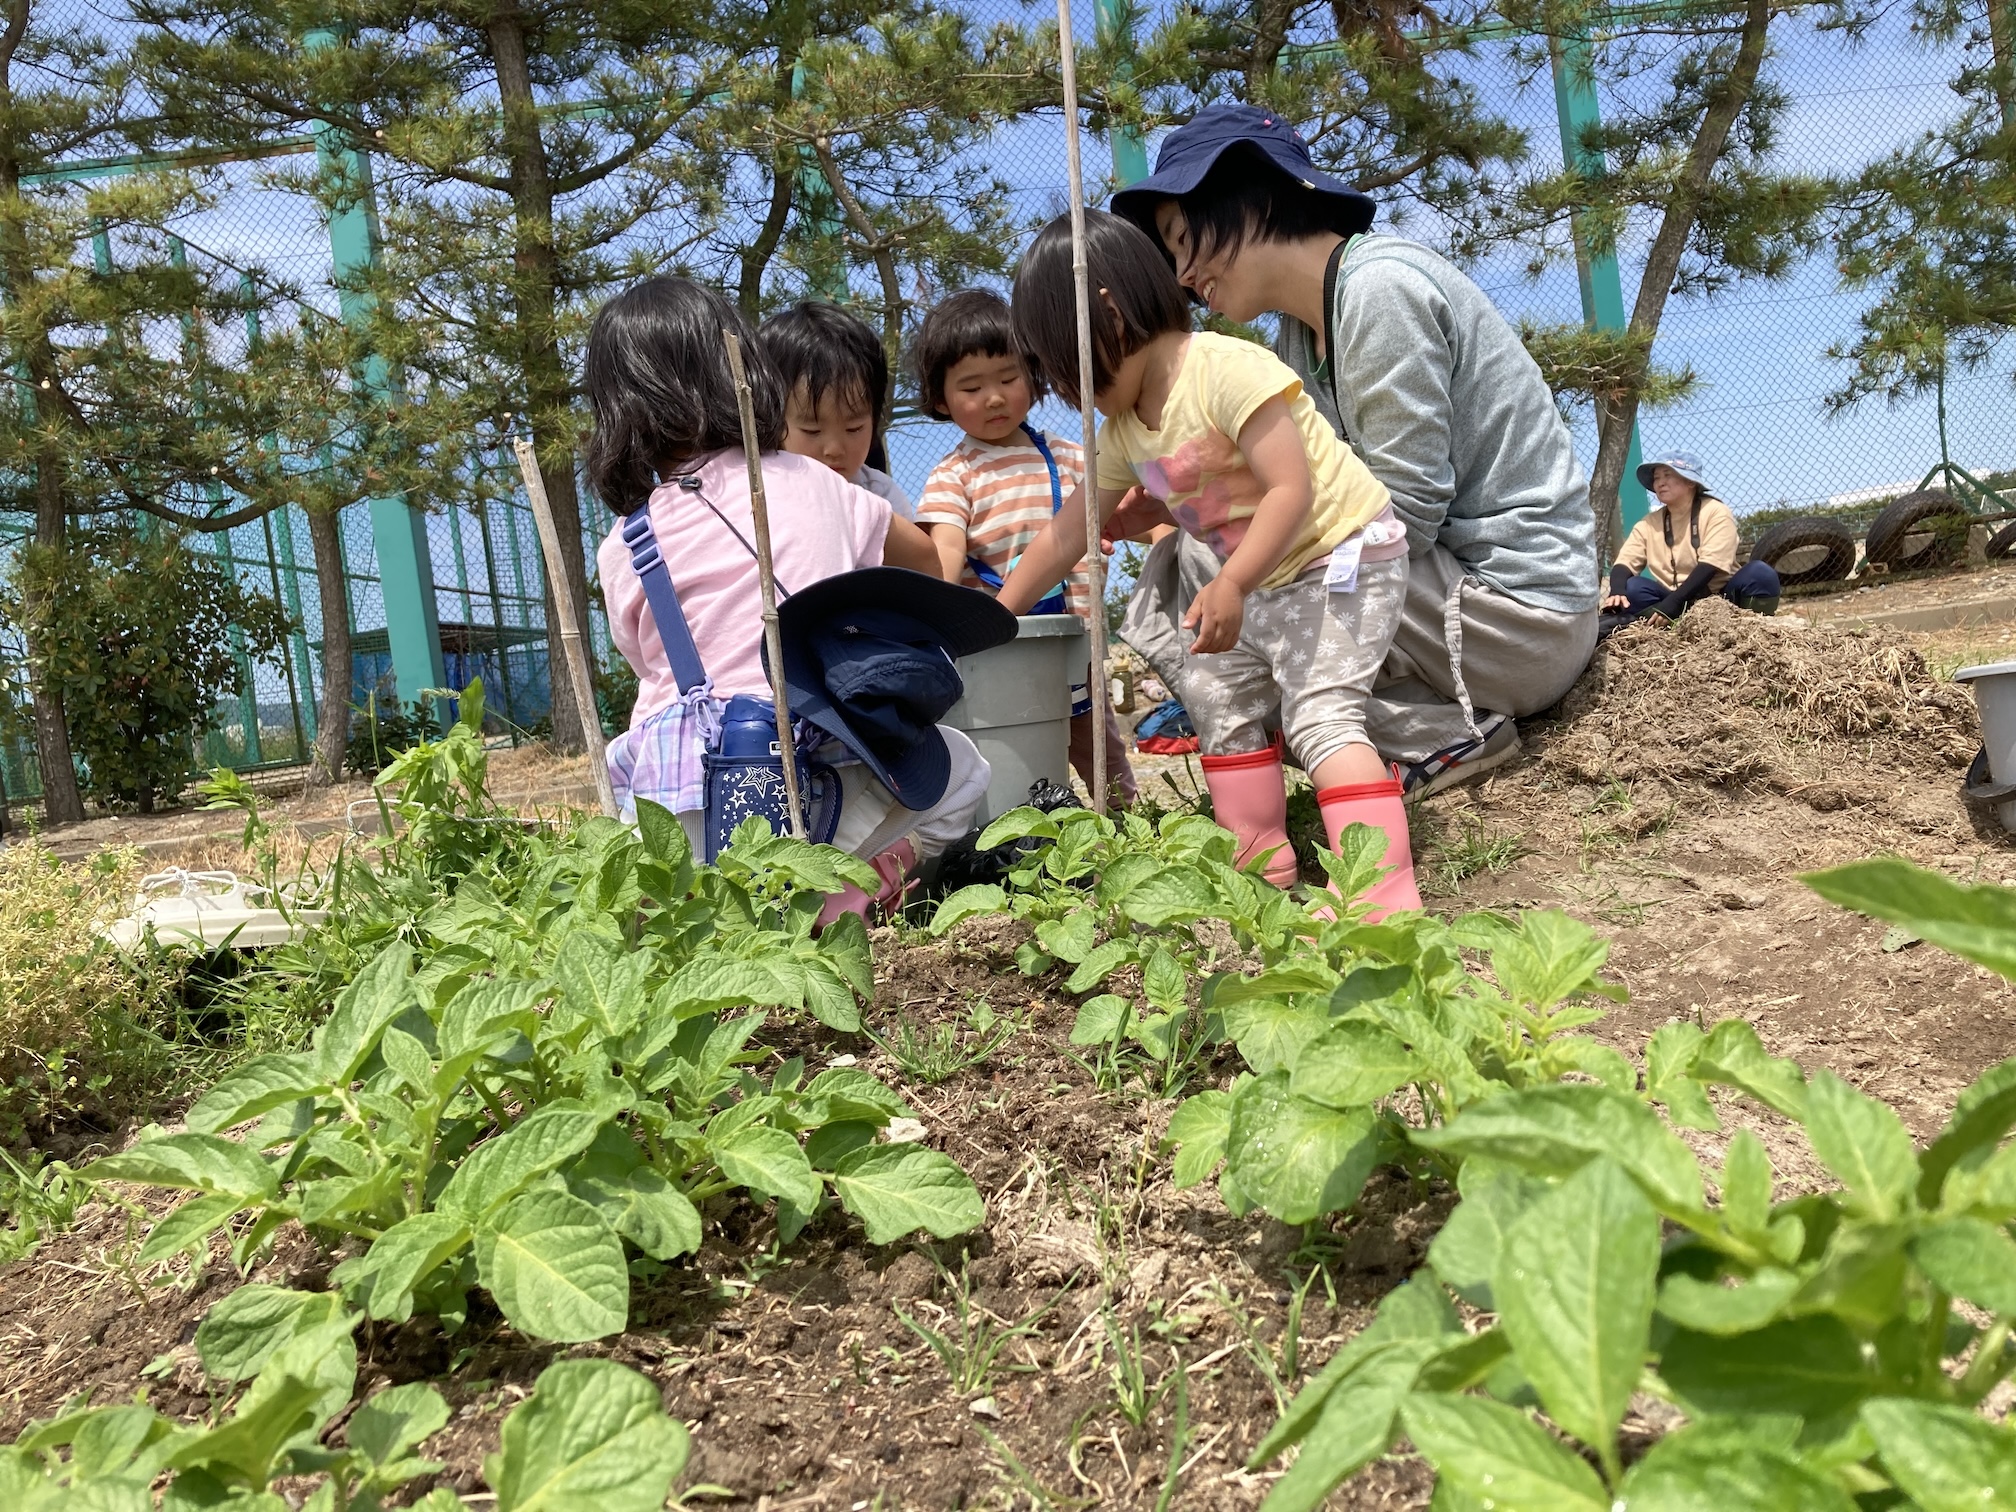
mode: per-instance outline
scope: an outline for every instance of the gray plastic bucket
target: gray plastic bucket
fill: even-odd
[[[1969,796],[1995,802],[1996,817],[2005,829],[2016,833],[2016,661],[1966,667],[1953,674],[1955,683],[1972,683],[1977,704],[1990,783],[1969,783]]]
[[[1083,680],[1089,664],[1088,636],[1082,620],[1069,613],[1020,617],[1015,641],[958,661],[965,694],[941,722],[968,733],[991,768],[989,788],[978,817],[979,825],[1026,803],[1030,786],[1040,778],[1068,787],[1070,782],[1068,751],[1072,683]]]

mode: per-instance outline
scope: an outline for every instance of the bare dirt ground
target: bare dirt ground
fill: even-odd
[[[1253,1509],[1271,1480],[1242,1466],[1294,1379],[1319,1366],[1422,1257],[1452,1195],[1383,1175],[1357,1213],[1306,1234],[1257,1218],[1233,1220],[1209,1186],[1177,1193],[1154,1149],[1173,1105],[1099,1092],[1064,1042],[1074,1007],[1054,980],[1025,981],[1012,969],[1013,925],[977,920],[941,944],[882,934],[871,1025],[957,1028],[981,998],[1018,1030],[992,1057],[935,1085],[918,1084],[871,1041],[806,1043],[815,1058],[846,1053],[905,1088],[934,1143],[964,1163],[988,1199],[986,1228],[961,1242],[873,1251],[834,1213],[777,1257],[768,1220],[727,1212],[700,1256],[637,1286],[629,1333],[593,1348],[651,1374],[695,1437],[688,1484],[713,1483],[758,1512],[986,1506]],[[1635,630],[1618,641],[1556,719],[1526,722],[1526,761],[1416,811],[1415,852],[1432,908],[1562,907],[1610,935],[1613,971],[1632,993],[1601,1031],[1630,1053],[1668,1019],[1749,1018],[1771,1051],[1832,1069],[1895,1106],[1921,1140],[1935,1132],[1961,1086],[2016,1050],[2016,996],[1998,978],[1824,904],[1798,881],[1800,871],[1892,851],[1961,879],[2016,882],[2016,844],[1958,793],[1977,736],[1969,696],[1926,669],[1960,648],[1924,638],[1755,619],[1710,602],[1672,631]],[[0,1441],[84,1387],[103,1399],[147,1386],[165,1410],[194,1416],[210,1405],[189,1347],[196,1319],[236,1279],[220,1258],[198,1278],[134,1275],[124,1261],[136,1232],[121,1211],[101,1205],[0,1279]],[[425,1321],[366,1333],[359,1385],[436,1378],[458,1413],[425,1452],[446,1462],[445,1481],[469,1488],[501,1417],[553,1355],[479,1313],[456,1338]],[[1331,1503],[1349,1509],[1426,1507],[1430,1477],[1403,1457],[1363,1475]],[[1717,1096],[1729,1125],[1759,1130],[1788,1185],[1824,1182],[1800,1136],[1753,1105]],[[296,1235],[260,1276],[318,1286],[329,1262]],[[938,1333],[958,1361],[995,1355],[961,1390],[921,1329]],[[1237,1067],[1229,1056],[1204,1067],[1195,1086],[1224,1083]],[[1326,1263],[1298,1307],[1292,1288]],[[1712,1152],[1727,1135],[1689,1136]]]

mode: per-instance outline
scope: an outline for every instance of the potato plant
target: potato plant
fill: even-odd
[[[1783,1196],[1763,1143],[1745,1130],[1729,1141],[1711,1192],[1695,1155],[1640,1097],[1621,1087],[1582,1083],[1503,1091],[1407,1138],[1439,1159],[1460,1161],[1461,1203],[1431,1246],[1428,1263],[1300,1393],[1252,1456],[1256,1468],[1300,1446],[1266,1503],[1267,1512],[1306,1510],[1404,1435],[1439,1472],[1435,1506],[1457,1512],[1843,1512],[1883,1506],[1941,1512],[2016,1504],[2016,1433],[1987,1413],[1990,1395],[2016,1368],[2016,1244],[2008,1230],[2016,1209],[2016,1060],[1996,1065],[1962,1093],[1944,1131],[1921,1151],[1892,1110],[1833,1075],[1767,1057],[1747,1024],[1729,1020],[1705,1035],[1664,1029],[1648,1048],[1647,1075],[1675,1121],[1714,1126],[1706,1084],[1731,1084],[1797,1124],[1839,1188]],[[1896,861],[1873,861],[1808,878],[1824,896],[1887,920],[2005,975],[2016,975],[2016,893],[1954,884]],[[1631,1460],[1619,1430],[1639,1392],[1675,1405],[1686,1422]],[[1466,1331],[1452,1299],[1483,1309],[1488,1326]]]
[[[155,1226],[137,1256],[143,1264],[207,1245],[220,1227],[235,1225],[234,1257],[242,1266],[289,1220],[354,1251],[334,1272],[347,1299],[375,1320],[401,1320],[421,1310],[458,1325],[472,1286],[485,1288],[514,1327],[541,1339],[581,1342],[621,1331],[629,1309],[629,1251],[663,1262],[697,1249],[710,1199],[774,1201],[779,1241],[789,1243],[829,1197],[861,1220],[871,1243],[890,1243],[918,1229],[949,1238],[982,1221],[979,1192],[949,1157],[917,1145],[877,1142],[889,1122],[912,1111],[893,1090],[852,1067],[811,1073],[794,1058],[761,1079],[750,1069],[772,1057],[755,1039],[771,1009],[853,1031],[871,982],[865,931],[853,918],[812,938],[819,897],[864,870],[851,856],[778,838],[753,822],[715,867],[696,867],[676,818],[647,802],[636,829],[593,818],[558,835],[522,832],[484,850],[453,794],[481,795],[473,726],[457,733],[396,763],[432,839],[406,841],[416,863],[375,883],[381,901],[412,889],[424,905],[386,928],[302,1051],[255,1056],[224,1076],[189,1109],[186,1133],[150,1132],[130,1149],[89,1166],[87,1178],[179,1188],[196,1194]]]
[[[417,1446],[448,1423],[451,1411],[439,1392],[422,1382],[393,1387],[367,1398],[346,1416],[344,1449],[320,1442],[356,1388],[357,1353],[352,1334],[362,1318],[337,1297],[248,1284],[218,1303],[198,1328],[195,1348],[208,1375],[239,1394],[232,1411],[210,1426],[184,1426],[163,1417],[143,1401],[93,1406],[79,1399],[48,1422],[32,1424],[0,1456],[0,1504],[15,1512],[154,1512],[188,1512],[206,1508],[279,1512],[295,1504],[272,1488],[281,1477],[310,1479],[307,1512],[377,1512],[395,1492],[442,1466],[415,1456]],[[593,1504],[602,1512],[657,1512],[689,1455],[686,1431],[663,1413],[656,1384],[612,1360],[559,1360],[542,1371],[532,1394],[502,1422],[500,1450],[484,1464],[491,1493],[478,1502],[499,1512],[530,1512]],[[450,1512],[477,1504],[439,1487],[410,1505],[427,1512]]]

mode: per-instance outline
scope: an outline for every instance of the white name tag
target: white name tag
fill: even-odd
[[[1364,540],[1362,532],[1348,538],[1333,549],[1324,581],[1327,589],[1332,592],[1349,594],[1355,590]]]

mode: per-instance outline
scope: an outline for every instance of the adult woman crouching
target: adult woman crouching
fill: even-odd
[[[1399,763],[1410,798],[1467,780],[1518,753],[1514,719],[1556,703],[1588,663],[1598,631],[1599,575],[1586,479],[1538,366],[1482,291],[1445,259],[1403,238],[1368,233],[1376,207],[1367,196],[1316,170],[1305,144],[1289,124],[1254,106],[1212,105],[1163,141],[1154,175],[1114,196],[1111,207],[1157,237],[1192,296],[1225,318],[1246,323],[1271,310],[1283,316],[1277,347],[1322,411],[1386,487],[1409,536],[1411,568],[1402,621],[1368,706],[1367,731],[1383,756]],[[1155,514],[1145,500],[1136,519]]]
[[[1645,615],[1675,621],[1700,599],[1718,593],[1738,607],[1769,615],[1777,611],[1782,587],[1775,569],[1760,561],[1738,566],[1738,525],[1730,508],[1704,486],[1701,461],[1689,453],[1669,453],[1640,465],[1637,480],[1654,498],[1653,508],[1634,526],[1610,571],[1609,593],[1604,600],[1599,633],[1605,635]]]

